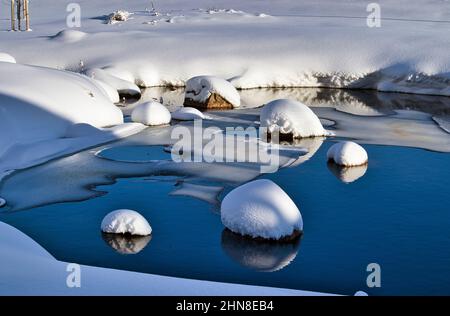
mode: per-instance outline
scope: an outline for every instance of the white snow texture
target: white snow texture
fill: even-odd
[[[141,123],[150,126],[155,126],[169,124],[171,120],[171,114],[167,108],[163,105],[157,102],[150,101],[140,104],[133,109],[131,116],[132,120],[135,122]]]
[[[197,109],[190,107],[182,107],[171,113],[172,118],[177,120],[186,121],[200,119],[205,119],[205,115]]]

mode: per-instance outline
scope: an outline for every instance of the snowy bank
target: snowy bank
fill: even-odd
[[[277,1],[276,5],[269,1],[247,0],[248,1],[226,0],[159,1],[157,5],[158,15],[143,11],[143,0],[101,2],[88,0],[78,1],[83,9],[80,31],[89,34],[76,41],[76,45],[59,40],[49,41],[48,37],[67,27],[64,14],[67,3],[63,1],[43,0],[30,4],[33,15],[33,32],[23,34],[0,32],[0,42],[23,63],[68,69],[82,61],[91,68],[120,67],[132,73],[136,82],[151,86],[172,85],[177,86],[184,85],[189,78],[203,74],[226,78],[237,88],[274,87],[328,87],[369,88],[378,90],[428,94],[450,95],[450,66],[448,32],[449,11],[448,2],[433,0],[380,0],[381,12],[381,27],[368,27],[367,22],[367,2],[358,0],[338,1],[329,0]],[[106,16],[120,7],[134,15],[132,19],[112,25],[97,17]],[[219,10],[209,10],[212,6]]]
[[[85,148],[107,142],[136,133],[145,127],[140,124],[124,124],[122,112],[110,101],[104,90],[92,80],[85,76],[58,70],[10,63],[0,63],[0,75],[9,80],[0,80],[0,132],[2,136],[0,140],[0,180],[7,171],[29,167],[57,157],[70,154]]]
[[[327,295],[323,293],[295,290],[214,282],[185,279],[101,268],[80,265],[81,279],[81,288],[71,288],[67,286],[66,281],[71,272],[67,272],[68,268],[74,268],[64,262],[58,261],[32,239],[16,229],[0,221],[0,255],[2,259],[0,273],[0,295],[149,295],[212,295],[221,296],[225,295],[234,296],[253,295],[258,296],[291,295],[298,296]]]

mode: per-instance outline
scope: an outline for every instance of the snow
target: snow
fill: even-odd
[[[70,272],[66,272],[69,263],[58,261],[32,239],[16,229],[0,221],[0,255],[2,259],[0,273],[0,295],[134,295],[168,295],[191,296],[210,295],[221,296],[225,295],[232,296],[246,296],[250,295],[261,296],[295,295],[295,296],[328,295],[324,293],[256,286],[252,286],[186,279],[170,277],[80,265],[81,283],[79,288],[71,288],[66,285],[66,280]]]
[[[127,21],[131,15],[130,12],[123,10],[117,10],[109,15],[108,19],[108,23],[110,24],[114,24],[120,22]]]
[[[6,200],[0,197],[0,208],[6,205]]]
[[[0,81],[0,110],[2,122],[0,126],[0,133],[4,136],[0,138],[0,179],[7,173],[13,170],[30,167],[57,157],[73,153],[85,148],[131,135],[143,129],[143,125],[137,124],[123,123],[123,113],[109,99],[98,85],[86,76],[58,70],[12,63],[0,63],[0,72],[3,78],[9,79]],[[80,123],[88,124],[96,128],[93,135],[88,135],[86,131],[76,137],[80,127],[71,127]],[[97,129],[102,131],[100,134]]]
[[[303,225],[302,217],[298,208],[288,195],[277,185],[270,180],[260,179],[245,184],[233,190],[226,195],[221,204],[221,220],[225,227],[236,233],[246,236],[250,236],[254,238],[260,237],[266,239],[279,239],[285,237],[292,236],[295,231],[303,231]]]
[[[121,209],[112,212],[106,215],[102,221],[101,226],[101,230],[106,233],[123,234],[128,234],[142,236],[146,236],[152,234],[152,229],[147,220],[141,215],[137,212],[132,210],[125,209]]]
[[[111,102],[116,103],[120,102],[120,97],[118,91],[111,86],[102,81],[95,79],[93,79],[94,82],[100,86],[100,88],[102,88],[104,92],[108,97]]]
[[[0,62],[16,63],[16,61],[14,57],[6,53],[0,52]]]
[[[125,80],[115,76],[115,75],[110,73],[108,69],[93,68],[86,70],[85,74],[90,77],[98,81],[100,81],[118,91],[119,95],[123,95],[135,97],[139,97],[141,94],[140,90],[138,86],[132,82]]]
[[[205,119],[205,115],[197,109],[190,107],[182,107],[177,110],[171,113],[172,118],[174,119],[183,121],[188,120]]]
[[[331,146],[327,153],[327,159],[330,160],[339,165],[349,167],[362,165],[367,164],[368,160],[368,156],[366,151],[361,146],[354,142],[350,141],[342,141]]]
[[[163,105],[157,102],[150,101],[140,104],[134,108],[131,114],[131,117],[134,122],[138,122],[150,126],[155,126],[169,124],[171,120],[171,115],[168,109]]]
[[[66,44],[69,43],[73,43],[77,42],[81,40],[86,36],[87,36],[87,33],[80,31],[71,29],[67,29],[59,32],[50,39],[62,42]]]
[[[319,119],[309,107],[299,102],[287,99],[278,99],[270,102],[263,107],[260,113],[260,118],[261,126],[267,128],[270,133],[278,131],[282,134],[292,134],[293,138],[302,138],[318,136],[325,136],[329,134],[324,129]]]
[[[207,101],[212,94],[216,94],[222,97],[228,102],[235,108],[240,106],[240,96],[235,87],[231,83],[226,80],[217,77],[209,76],[197,76],[189,79],[186,83],[186,93],[185,98],[192,100],[196,102],[203,103]]]

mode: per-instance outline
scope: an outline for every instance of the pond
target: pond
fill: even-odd
[[[450,209],[448,205],[450,182],[450,136],[445,129],[450,111],[450,99],[441,97],[320,89],[256,90],[242,92],[244,107],[238,110],[207,113],[211,117],[202,126],[254,126],[258,120],[259,108],[255,107],[275,98],[284,97],[300,100],[312,107],[327,128],[335,133],[336,137],[312,139],[286,145],[281,152],[281,167],[277,172],[261,174],[258,163],[239,162],[223,163],[174,163],[167,151],[171,130],[180,124],[191,129],[193,122],[175,123],[171,126],[147,129],[137,135],[32,168],[13,173],[0,184],[0,195],[8,201],[8,206],[0,215],[0,220],[16,227],[37,241],[59,260],[97,266],[188,278],[299,289],[351,295],[360,289],[372,295],[450,295]],[[220,201],[231,189],[255,178],[267,178],[278,184],[298,205],[304,219],[304,234],[299,242],[284,244],[264,243],[243,239],[225,230],[220,220]],[[152,237],[128,239],[102,235],[99,228],[101,220],[108,212],[121,208],[135,209],[148,219],[153,229]],[[338,169],[326,163],[326,151],[339,139],[353,139],[363,145],[369,156],[369,166],[355,169]],[[180,102],[181,90],[148,89],[143,98],[162,98],[171,108]],[[381,288],[367,288],[367,265],[375,262],[381,266]],[[124,108],[125,115],[133,105]],[[310,152],[304,155],[303,147]]]

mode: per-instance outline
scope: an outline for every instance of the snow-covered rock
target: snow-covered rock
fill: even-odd
[[[16,63],[16,61],[14,57],[9,54],[1,52],[0,53],[0,62]]]
[[[128,81],[124,80],[113,75],[108,71],[104,69],[96,68],[92,68],[87,70],[86,70],[85,74],[88,76],[114,88],[119,93],[120,97],[127,98],[138,98],[141,96],[141,92],[139,88],[135,83]]]
[[[6,205],[6,200],[0,197],[0,208]]]
[[[235,108],[240,106],[240,96],[235,87],[229,82],[227,80],[211,76],[198,76],[190,79],[186,82],[186,89],[184,105],[205,109],[228,109]]]
[[[163,105],[157,102],[151,101],[150,102],[146,102],[139,105],[134,108],[131,114],[131,117],[134,123],[135,122],[141,123],[150,126],[155,126],[169,124],[171,120],[171,115],[168,109]]]
[[[185,121],[200,119],[205,119],[205,115],[197,109],[196,108],[188,107],[181,107],[181,108],[171,113],[173,119]]]
[[[124,234],[128,234],[142,236],[149,236],[152,232],[152,228],[144,217],[137,212],[132,210],[125,209],[121,209],[112,212],[106,215],[101,224],[101,230],[105,233]]]
[[[334,162],[335,164],[348,167],[364,165],[368,163],[368,157],[367,153],[363,147],[354,142],[348,141],[344,141],[335,144],[331,146],[327,153],[327,159]]]
[[[104,82],[99,80],[93,79],[94,82],[99,85],[102,90],[106,96],[110,99],[111,102],[116,103],[120,102],[120,97],[118,91],[111,86]]]
[[[138,236],[119,234],[115,234],[103,233],[102,237],[107,244],[116,251],[121,254],[136,254],[143,250],[151,240],[151,235],[145,236]]]
[[[295,204],[287,194],[277,185],[270,180],[260,179],[245,184],[233,190],[224,197],[221,206],[221,219],[223,224],[230,230],[235,233],[255,238],[272,239],[276,240],[297,236],[303,229],[303,221],[299,210]]]
[[[270,102],[263,107],[260,114],[260,122],[262,127],[266,127],[270,134],[279,131],[280,135],[280,140],[292,140],[296,138],[301,138],[330,135],[323,127],[319,119],[309,107],[299,102],[287,99],[279,99]]]

